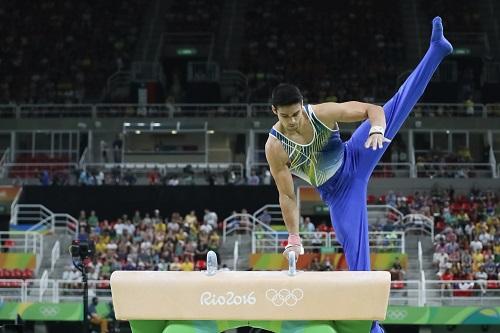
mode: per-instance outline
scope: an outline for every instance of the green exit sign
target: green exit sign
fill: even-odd
[[[196,55],[197,53],[197,49],[195,48],[178,48],[176,51],[177,55],[182,56],[189,56]]]
[[[471,53],[471,49],[467,48],[455,48],[453,52],[454,55],[470,55]]]
[[[324,205],[316,205],[315,204],[314,209],[315,214],[329,214],[329,210],[328,206]]]

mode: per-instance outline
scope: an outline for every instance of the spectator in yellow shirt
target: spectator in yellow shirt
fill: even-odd
[[[479,251],[475,251],[472,256],[473,260],[473,271],[475,272],[479,271],[484,262],[484,258],[483,254]]]
[[[181,270],[184,271],[193,271],[194,269],[194,265],[193,261],[192,261],[187,257],[186,257],[181,265]]]
[[[185,216],[185,223],[186,223],[190,226],[194,224],[198,221],[196,214],[194,210],[191,210],[191,212]]]
[[[160,220],[160,222],[156,223],[154,226],[155,232],[165,232],[167,228],[166,227],[165,223],[164,222]]]

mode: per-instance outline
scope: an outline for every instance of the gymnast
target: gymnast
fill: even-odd
[[[375,105],[353,101],[343,103],[303,104],[303,98],[299,89],[291,84],[280,84],[272,91],[272,111],[279,119],[272,128],[265,146],[266,157],[279,192],[279,201],[283,216],[289,235],[284,254],[288,257],[288,252],[294,251],[297,257],[304,252],[299,234],[299,216],[294,189],[292,173],[316,187],[322,199],[329,207],[332,222],[336,235],[344,250],[349,270],[366,271],[370,269],[366,198],[368,181],[373,170],[394,137],[423,93],[434,72],[443,59],[453,51],[452,46],[444,36],[441,18],[436,16],[432,23],[432,33],[429,47],[422,60],[392,98],[382,107]],[[342,143],[337,122],[362,122],[348,141]],[[384,332],[377,322],[373,322],[371,332]]]

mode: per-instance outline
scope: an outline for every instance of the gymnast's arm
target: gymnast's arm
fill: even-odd
[[[282,212],[283,218],[289,233],[298,235],[299,231],[299,219],[298,208],[296,202],[296,197],[294,191],[294,186],[292,176],[287,165],[288,157],[280,142],[276,138],[269,136],[265,146],[265,151],[270,170],[279,191],[279,201]]]
[[[377,105],[353,101],[342,103],[334,103],[332,102],[313,105],[313,109],[316,115],[323,123],[333,129],[337,122],[355,122],[362,121],[368,118],[371,124],[370,136],[367,139],[365,146],[367,148],[372,147],[373,149],[382,148],[382,143],[391,141],[384,137],[386,125],[386,120],[384,111],[382,107]]]

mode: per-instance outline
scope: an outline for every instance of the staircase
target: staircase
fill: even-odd
[[[144,24],[141,31],[140,40],[137,45],[134,57],[134,62],[141,61],[152,61],[156,59],[159,49],[162,45],[161,41],[162,35],[165,30],[165,14],[171,4],[172,0],[156,0],[151,3],[149,7],[145,12]]]
[[[433,267],[432,266],[433,246],[431,237],[427,235],[409,234],[408,232],[405,236],[406,252],[408,256],[408,261],[409,265],[407,270],[406,279],[409,280],[420,280],[421,276],[420,269],[418,262],[418,241],[420,241],[422,245],[422,249],[423,253],[422,260],[423,267],[422,268],[424,271],[426,279],[434,279]]]
[[[405,44],[406,50],[406,58],[408,64],[413,64],[417,62],[425,50],[422,49],[421,37],[420,30],[420,22],[418,16],[416,0],[399,1],[401,13],[401,17],[403,22],[403,28],[402,32],[404,35],[404,39],[407,43]]]
[[[72,236],[66,233],[65,231],[56,229],[56,234],[49,234],[44,236],[43,244],[43,248],[44,258],[41,265],[38,273],[39,278],[46,269],[49,273],[49,279],[61,279],[64,269],[71,261],[71,257],[68,250],[72,240]],[[51,258],[52,250],[55,244],[59,239],[60,245],[60,256],[55,265],[54,269],[51,273]]]
[[[226,0],[222,12],[220,26],[217,36],[215,51],[216,49],[215,58],[219,64],[224,64],[224,68],[232,70],[236,69],[238,66],[242,43],[244,40],[245,14],[248,6],[248,0]]]
[[[219,251],[220,257],[219,268],[221,268],[223,264],[226,264],[229,269],[233,270],[234,262],[234,246],[236,241],[238,241],[238,255],[237,270],[247,270],[249,267],[249,257],[251,253],[251,234],[237,234],[233,233],[233,234],[227,236],[226,241],[220,248]]]
[[[497,1],[491,0],[481,0],[478,5],[482,19],[482,29],[487,33],[490,49],[490,57],[499,61],[500,57],[500,22],[498,22],[498,15],[500,15],[500,7]]]
[[[420,280],[422,279],[418,258],[418,242],[421,241],[422,251],[422,268],[426,280],[434,280],[436,279],[433,266],[432,268],[433,245],[431,237],[427,235],[424,235],[407,233],[405,236],[406,249],[405,249],[408,256],[408,265],[406,273],[405,280]],[[418,294],[417,290],[408,290],[408,298],[417,298]]]

